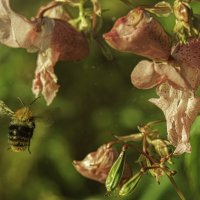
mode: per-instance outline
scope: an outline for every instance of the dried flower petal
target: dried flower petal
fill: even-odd
[[[42,91],[42,93],[47,103],[47,105],[51,104],[52,101],[56,95],[57,91],[58,91],[59,85],[57,85],[57,78],[55,74],[54,73],[54,66],[56,63],[58,59],[55,54],[52,53],[52,49],[48,48],[45,52],[41,53],[38,54],[37,65],[37,67],[35,73],[35,78],[33,81],[33,85],[32,90],[36,97],[39,96],[40,91]]]
[[[104,144],[97,149],[97,151],[89,153],[82,161],[75,161],[73,162],[74,166],[79,173],[86,177],[97,181],[103,183],[105,183],[107,176],[112,165],[117,158],[118,154],[119,153],[108,144]]]
[[[189,67],[186,65],[181,65],[181,67],[174,62],[168,63],[159,63],[147,61],[143,60],[134,69],[131,75],[131,78],[133,85],[139,88],[146,89],[159,85],[157,88],[157,94],[161,97],[158,99],[150,99],[150,101],[159,107],[164,112],[167,123],[168,138],[172,144],[176,147],[175,154],[180,154],[186,152],[190,152],[191,148],[189,142],[189,138],[190,130],[191,126],[197,115],[200,109],[200,102],[198,97],[195,97],[195,91],[198,87],[200,82],[200,69],[198,68]]]
[[[19,47],[26,48],[26,44],[24,47],[24,43],[28,43],[29,42],[25,40],[29,40],[27,37],[27,36],[30,31],[30,30],[34,28],[34,24],[22,16],[12,11],[10,7],[9,0],[0,0],[0,43],[4,44],[10,47],[18,48]]]
[[[110,143],[100,146],[97,150],[97,151],[89,153],[82,161],[75,161],[73,162],[74,166],[79,173],[86,177],[90,179],[92,179],[101,183],[105,183],[106,179],[111,168],[113,164],[119,155],[117,151],[112,147],[111,143]],[[124,172],[122,178],[122,182],[123,182],[129,178],[132,174],[132,172],[128,164],[125,164]]]
[[[120,51],[129,52],[149,58],[156,60],[168,60],[170,53],[171,44],[170,43],[170,39],[162,27],[157,21],[141,8],[137,8],[129,12],[127,16],[122,17],[117,20],[114,25],[110,32],[104,34],[104,38],[108,43],[112,47]]]
[[[166,118],[167,124],[168,138],[176,148],[174,154],[181,154],[185,152],[189,152],[191,151],[191,147],[189,141],[190,130],[191,126],[197,115],[200,109],[200,98],[194,97],[194,94],[190,91],[185,91],[177,90],[167,83],[161,85],[157,88],[157,92],[160,97],[159,99],[150,99],[149,101],[153,103],[163,110],[164,113]]]

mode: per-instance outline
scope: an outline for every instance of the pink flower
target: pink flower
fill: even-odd
[[[200,109],[200,98],[195,97],[195,92],[199,85],[200,81],[200,68],[191,67],[183,64],[179,65],[177,61],[170,61],[163,63],[158,63],[144,60],[139,62],[132,72],[131,76],[131,80],[133,85],[141,89],[147,89],[152,87],[157,86],[157,93],[160,97],[158,99],[154,98],[149,100],[161,109],[164,113],[166,119],[167,125],[168,138],[171,143],[176,147],[174,154],[180,154],[191,151],[191,147],[189,142],[190,130],[192,124],[196,118]],[[196,62],[189,57],[187,58],[192,62]]]
[[[72,61],[79,60],[84,58],[88,55],[89,51],[88,42],[83,33],[76,31],[68,22],[63,20],[65,15],[63,12],[62,7],[58,8],[52,8],[51,12],[49,12],[49,16],[41,17],[31,21],[20,15],[11,10],[9,3],[9,0],[0,0],[0,43],[1,43],[10,47],[19,48],[25,48],[29,52],[38,52],[37,69],[36,67],[35,77],[32,89],[34,93],[37,97],[41,91],[48,105],[50,104],[56,95],[59,87],[57,84],[57,78],[54,72],[54,67],[58,60],[68,60]],[[57,19],[51,18],[52,15]]]
[[[140,89],[147,89],[157,87],[157,93],[160,98],[153,98],[149,100],[161,109],[164,113],[166,119],[168,136],[169,141],[176,147],[174,154],[180,154],[191,151],[191,147],[189,142],[190,130],[191,126],[200,110],[200,98],[195,96],[195,92],[200,84],[200,53],[199,40],[190,38],[187,44],[177,44],[171,49],[169,38],[159,23],[143,10],[139,8],[132,10],[127,16],[118,19],[109,33],[105,33],[104,37],[108,44],[117,50],[129,52],[150,58],[154,61],[143,60],[136,65],[131,74],[131,81],[134,86]]]
[[[115,49],[125,52],[129,52],[146,57],[151,59],[158,60],[166,60],[169,58],[171,45],[170,39],[162,27],[157,21],[141,8],[136,8],[128,13],[127,16],[122,17],[117,20],[114,25],[112,29],[107,33],[103,35],[104,38],[109,45]]]

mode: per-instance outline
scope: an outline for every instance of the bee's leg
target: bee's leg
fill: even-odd
[[[29,154],[31,154],[30,147],[30,140],[29,138],[28,149]]]
[[[6,149],[10,151],[11,147],[9,147]]]

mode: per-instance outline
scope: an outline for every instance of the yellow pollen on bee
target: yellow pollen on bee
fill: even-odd
[[[33,119],[33,114],[29,107],[24,107],[19,109],[14,113],[13,118],[14,118],[20,121],[29,121],[32,117]]]

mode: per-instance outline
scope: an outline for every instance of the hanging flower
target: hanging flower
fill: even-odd
[[[122,17],[117,20],[114,25],[112,29],[107,33],[103,35],[104,38],[109,45],[115,49],[125,52],[129,52],[146,57],[151,59],[158,60],[168,60],[170,53],[171,44],[170,39],[160,24],[152,17],[151,17],[149,13],[145,11],[141,8],[136,8],[128,13],[127,16]]]
[[[59,87],[57,84],[57,78],[54,72],[54,67],[58,60],[67,60],[74,61],[79,60],[84,58],[88,55],[89,51],[88,43],[83,33],[79,32],[72,27],[67,21],[63,20],[65,15],[65,14],[61,7],[59,8],[52,8],[48,16],[41,16],[32,20],[29,20],[22,16],[16,13],[11,9],[9,4],[9,0],[0,0],[0,43],[15,48],[25,48],[29,52],[38,52],[37,66],[35,74],[35,78],[33,81],[33,92],[37,97],[41,91],[48,105],[50,104],[56,95]],[[51,18],[52,15],[55,18]],[[55,9],[55,12],[52,11]]]

